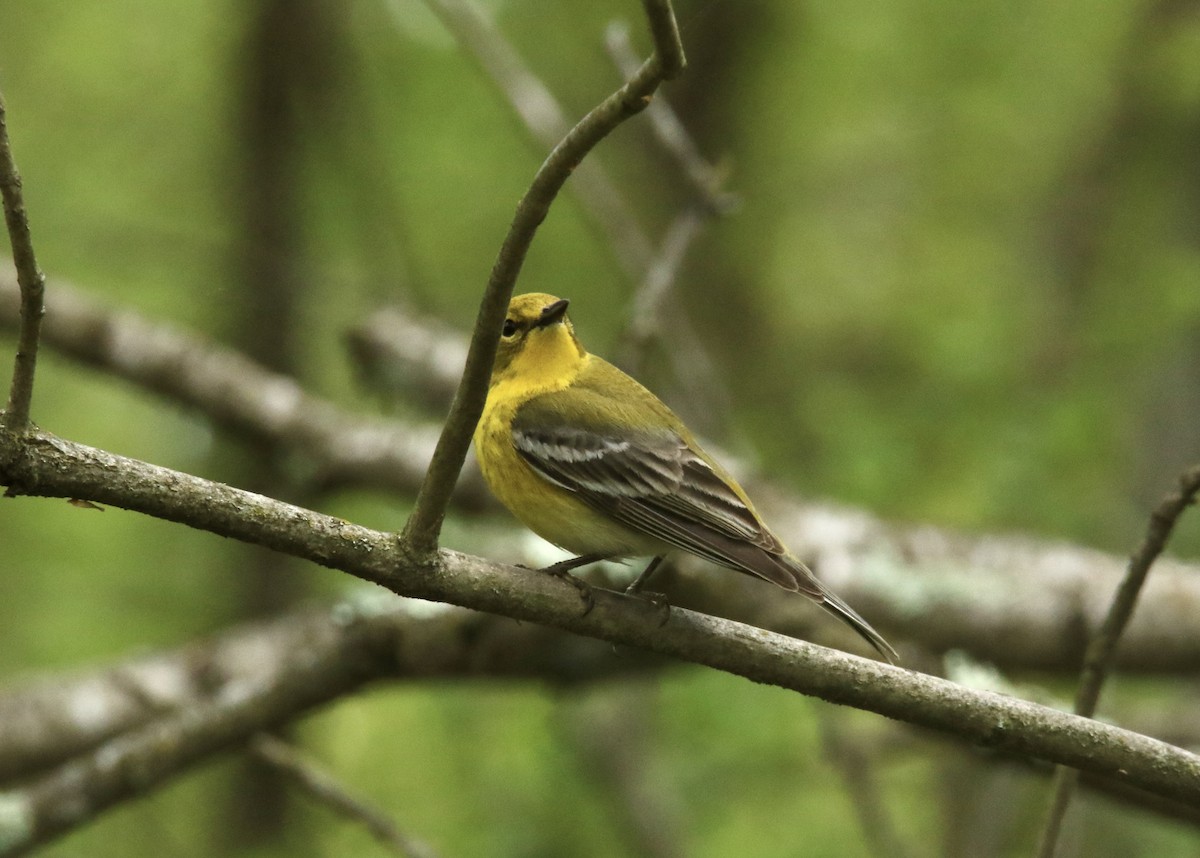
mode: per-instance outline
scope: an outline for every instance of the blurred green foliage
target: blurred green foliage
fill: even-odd
[[[741,209],[707,226],[681,273],[668,322],[695,324],[712,356],[732,408],[705,428],[801,492],[864,505],[886,516],[984,530],[1025,529],[1124,552],[1138,539],[1147,509],[1200,450],[1200,233],[1200,15],[1195,4],[893,0],[887,3],[680,1],[678,11],[692,67],[666,90],[708,156],[729,166]],[[0,1],[0,82],[42,267],[107,302],[222,339],[243,305],[242,253],[260,239],[247,217],[244,110],[259,3]],[[491,85],[416,0],[297,4],[296,16],[319,12],[329,53],[313,60],[319,80],[294,83],[293,263],[299,272],[297,373],[313,391],[368,412],[374,399],[353,384],[341,333],[380,303],[398,299],[466,326],[513,210],[542,156]],[[396,687],[340,704],[307,721],[300,732],[335,769],[447,855],[625,855],[610,798],[564,729],[577,702],[541,689],[467,683]],[[240,550],[215,537],[116,510],[95,512],[24,498],[0,506],[1,675],[12,680],[188,640],[239,617]],[[662,679],[645,767],[680,804],[687,855],[868,855],[850,800],[821,754],[813,703],[720,675],[685,670]],[[238,482],[221,463],[236,440],[147,393],[44,351],[33,410],[38,424],[70,438],[179,469]],[[610,18],[629,18],[644,49],[637,3],[489,3],[501,29],[575,117],[617,83],[601,37]],[[209,855],[229,847],[219,835],[236,769],[222,761],[48,849],[46,855]],[[562,197],[536,240],[519,288],[569,296],[578,329],[595,352],[615,345],[633,289],[577,199]],[[952,765],[921,743],[878,771],[885,801],[913,854],[952,854]],[[660,236],[688,194],[639,117],[595,153],[635,205],[650,237]],[[1089,800],[1073,835],[1086,855],[1194,855],[1198,838],[1183,828]],[[364,833],[305,805],[292,810],[279,836],[236,854],[382,855]],[[1041,782],[1018,779],[1002,791],[1008,827],[995,831],[988,855],[1029,855],[1042,809]],[[321,508],[378,527],[399,527],[404,499],[329,498]],[[706,411],[657,363],[650,382],[696,420]],[[351,584],[327,573],[305,575],[309,592],[334,593]],[[826,713],[870,739],[878,724],[840,711]],[[1200,540],[1191,525],[1173,547],[1194,553]]]

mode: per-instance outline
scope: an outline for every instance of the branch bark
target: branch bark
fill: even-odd
[[[888,633],[901,635],[935,653],[960,648],[1004,668],[1077,672],[1091,632],[1099,626],[1126,564],[1123,558],[1068,543],[1010,535],[964,535],[932,526],[894,526],[860,509],[803,500],[750,474],[739,473],[774,529],[835,588]],[[267,439],[306,458],[320,486],[360,486],[411,494],[424,474],[434,445],[435,426],[359,416],[306,391],[288,377],[272,373],[234,351],[129,311],[105,308],[62,281],[52,279],[47,300],[49,311],[42,333],[47,346],[159,393],[249,437]],[[1161,557],[1122,642],[1117,665],[1138,672],[1193,672],[1200,667],[1200,628],[1191,619],[1200,614],[1200,565]],[[437,396],[449,398],[465,357],[465,339],[438,328],[435,357],[387,345],[395,313],[371,321],[372,348],[397,360],[386,372],[412,373]],[[792,602],[769,598],[768,589],[723,584],[711,575],[691,575],[686,589],[697,605],[755,618],[755,622],[781,626],[807,614]],[[474,467],[466,468],[453,497],[458,509],[471,512],[498,508]],[[0,275],[0,324],[18,325],[20,298],[15,282]],[[410,318],[404,330],[425,330],[421,322]]]
[[[673,609],[664,624],[659,609],[641,600],[599,589],[593,610],[583,614],[577,588],[561,580],[442,549],[432,562],[413,562],[390,535],[246,492],[69,442],[38,430],[24,439],[11,433],[0,434],[0,480],[14,493],[77,498],[123,507],[258,544],[344,571],[403,595],[444,602],[547,625],[618,644],[646,649],[955,735],[961,739],[1005,751],[1037,757],[1099,773],[1167,797],[1200,802],[1200,756],[1144,736],[1006,696],[968,689],[947,681],[833,651],[795,639],[683,609]]]
[[[86,365],[98,368],[194,409],[217,424],[259,442],[267,442],[306,456],[314,471],[313,481],[323,488],[351,484],[411,494],[421,482],[433,452],[439,427],[366,417],[346,411],[333,402],[305,391],[292,377],[273,372],[238,351],[170,325],[147,319],[132,310],[107,308],[67,283],[54,279],[47,303],[51,313],[43,330],[47,344]],[[468,469],[458,487],[455,500],[468,509],[478,509],[493,503],[478,473]],[[0,274],[0,322],[15,323],[19,318],[21,299],[15,283]]]
[[[21,181],[13,156],[8,132],[6,103],[0,93],[0,195],[2,199],[6,225],[10,239],[20,290],[20,324],[10,392],[6,408],[0,419],[10,430],[22,431],[29,424],[41,321],[43,314],[44,276],[37,263],[24,204]]]

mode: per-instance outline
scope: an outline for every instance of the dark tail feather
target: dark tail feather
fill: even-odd
[[[670,519],[671,528],[663,523],[669,520],[660,510],[641,504],[628,504],[617,508],[622,514],[616,516],[619,521],[658,536],[674,546],[716,563],[773,583],[786,590],[807,596],[851,627],[889,663],[896,664],[899,657],[891,645],[864,619],[818,580],[803,562],[790,555],[741,539],[732,537],[708,527],[699,527],[690,532],[675,519]],[[783,546],[771,536],[775,545]],[[602,509],[613,515],[613,510]]]
[[[776,564],[787,569],[795,580],[791,587],[785,588],[796,590],[810,596],[828,612],[849,626],[878,652],[889,664],[896,664],[899,659],[898,653],[869,623],[840,598],[827,589],[802,562],[789,555],[774,555]],[[768,579],[778,583],[777,579]]]
[[[860,636],[865,640],[886,660],[891,664],[896,664],[899,659],[897,652],[870,624],[838,597],[826,591],[823,599],[820,603],[825,610],[848,625]]]

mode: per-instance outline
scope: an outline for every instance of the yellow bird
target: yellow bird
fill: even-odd
[[[504,325],[485,407],[473,438],[484,477],[497,498],[537,535],[579,556],[547,568],[556,574],[603,559],[649,556],[655,558],[629,589],[640,587],[670,550],[681,550],[807,596],[850,626],[890,662],[896,659],[895,650],[857,612],[822,585],[767,527],[738,483],[701,448],[683,422],[656,396],[627,374],[584,349],[566,315],[568,300],[534,292],[512,298]]]

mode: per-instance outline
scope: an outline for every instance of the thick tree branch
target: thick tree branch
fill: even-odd
[[[665,624],[655,605],[607,591],[597,591],[594,609],[583,613],[577,589],[561,580],[442,549],[433,562],[413,563],[391,536],[266,498],[35,432],[25,439],[0,432],[0,479],[14,493],[77,498],[124,507],[265,546],[347,572],[407,596],[438,601],[552,626],[614,643],[646,649],[948,733],[996,749],[1084,768],[1171,798],[1200,802],[1200,757],[1157,740],[1005,696],[968,689],[943,680],[836,652],[788,637],[682,609],[672,609]]]
[[[379,679],[412,680],[477,677],[523,679],[564,686],[661,667],[663,659],[640,651],[617,651],[601,641],[573,636],[540,625],[515,623],[508,618],[446,606],[397,598],[384,591],[373,589],[331,607],[309,607],[283,614],[269,621],[234,627],[210,638],[151,655],[135,657],[107,667],[74,675],[58,675],[0,691],[0,785],[31,777],[173,711],[202,707],[240,687],[261,687],[284,683],[294,660],[317,656],[331,663],[353,660],[351,649],[386,639],[391,659],[369,662],[380,669]],[[372,634],[360,634],[358,626],[370,622]]]
[[[932,526],[891,526],[862,510],[800,500],[750,475],[740,474],[777,532],[818,570],[830,584],[885,630],[900,632],[934,652],[960,648],[1005,668],[1077,671],[1090,633],[1100,624],[1125,566],[1122,558],[1070,544],[1015,536],[964,536]],[[358,485],[408,494],[414,491],[428,464],[437,429],[358,416],[301,389],[290,378],[271,373],[236,352],[124,310],[106,310],[63,282],[52,280],[43,335],[46,344],[81,361],[157,391],[251,437],[270,440],[303,456],[323,484]],[[1200,668],[1200,628],[1190,619],[1200,613],[1200,567],[1165,558],[1159,560],[1123,640],[1117,660],[1123,669],[1147,672],[1189,672]],[[466,340],[410,318],[402,328],[395,312],[368,321],[371,349],[396,363],[381,371],[412,374],[444,403],[460,375]],[[769,588],[738,586],[705,574],[688,579],[686,591],[699,605],[779,624],[780,612],[805,615],[805,607],[771,598]],[[454,499],[463,510],[496,509],[475,468],[465,470]],[[15,282],[0,275],[0,324],[18,325],[20,300]],[[422,333],[404,338],[433,348],[408,350],[388,336],[392,330]]]
[[[377,679],[451,677],[508,677],[558,683],[593,682],[603,677],[663,667],[663,661],[636,650],[615,651],[610,645],[495,616],[395,598],[382,592],[363,591],[358,598],[327,608],[308,608],[265,622],[232,629],[212,639],[77,677],[61,677],[0,693],[0,782],[32,778],[73,758],[93,753],[104,743],[125,732],[162,739],[162,734],[140,728],[185,709],[219,721],[226,716],[219,702],[257,688],[265,698],[290,685],[294,674],[314,659],[334,669],[346,664],[360,665],[359,684]],[[1088,776],[1088,786],[1186,822],[1195,820],[1186,802],[1166,800],[1108,777]],[[1195,712],[1174,713],[1172,724],[1159,723],[1163,713],[1155,706],[1151,729],[1179,736],[1182,741],[1195,741]],[[184,767],[190,759],[187,742],[168,743],[181,757],[166,770]],[[197,721],[170,721],[179,729],[200,730]],[[344,676],[326,677],[330,689],[343,688]],[[1139,725],[1147,722],[1145,715],[1131,714]]]
[[[900,631],[935,652],[958,647],[1006,668],[1077,670],[1091,629],[1098,628],[1107,608],[1105,594],[1114,590],[1125,566],[1119,557],[1073,545],[1013,536],[964,536],[930,526],[895,527],[861,510],[801,501],[777,488],[742,474],[775,529],[836,588],[882,627]],[[322,483],[374,487],[402,493],[413,492],[428,464],[437,429],[358,416],[303,390],[291,379],[268,371],[236,352],[124,310],[107,310],[63,282],[54,281],[47,297],[49,312],[42,333],[46,343],[67,355],[161,393],[251,437],[270,440],[306,457]],[[1117,661],[1126,669],[1156,672],[1194,671],[1200,664],[1200,628],[1189,620],[1200,612],[1200,569],[1165,557],[1159,561],[1123,641]],[[465,340],[411,319],[401,328],[394,312],[368,321],[372,349],[397,363],[386,372],[416,374],[433,396],[449,397],[465,356]],[[699,575],[687,584],[703,605],[758,600],[738,608],[750,617],[779,612],[781,605],[762,588],[725,587]],[[475,468],[465,471],[454,500],[468,510],[495,507]],[[15,282],[0,275],[0,324],[18,325],[20,298]],[[429,334],[404,338],[437,349],[408,351],[388,335],[392,328]]]
[[[403,543],[419,556],[435,550],[449,499],[482,410],[504,316],[530,244],[559,190],[589,151],[623,121],[643,110],[666,75],[657,54],[646,61],[629,81],[585,116],[556,146],[538,171],[520,203],[491,273],[473,332],[463,376],[412,513],[403,531]],[[663,27],[661,16],[671,14],[669,3],[664,0],[647,5],[658,38]]]
[[[20,324],[11,386],[6,408],[0,419],[11,430],[22,431],[29,423],[41,321],[43,316],[44,276],[37,263],[22,194],[22,184],[13,156],[8,132],[6,106],[0,93],[0,192],[20,290]]]
[[[344,694],[380,672],[371,662],[391,658],[388,648],[364,639],[360,646],[325,650],[292,662],[289,671],[279,682],[233,686],[205,705],[176,711],[108,742],[92,752],[19,789],[0,795],[0,856],[19,855],[73,829],[121,801],[142,794],[195,763],[247,739],[262,729],[278,726],[300,713]],[[374,630],[370,623],[358,623],[352,632],[369,636]]]

